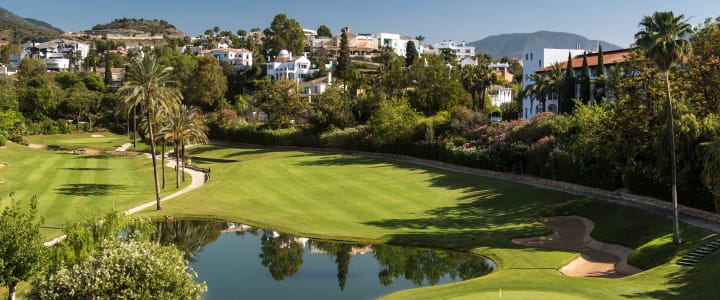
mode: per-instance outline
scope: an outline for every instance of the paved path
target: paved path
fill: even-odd
[[[185,172],[191,175],[191,184],[181,190],[167,196],[161,198],[161,203],[193,190],[196,189],[205,184],[208,178],[203,172],[192,169],[184,168]],[[156,201],[152,201],[130,209],[124,212],[125,215],[130,215],[151,207],[156,206]],[[46,246],[51,246],[65,239],[67,235],[63,235],[43,244]],[[115,152],[123,152],[128,150],[133,145],[130,143],[126,143],[116,149]],[[173,168],[174,168],[177,162],[173,159],[167,159],[167,166]],[[150,154],[146,154],[148,158],[152,158]],[[157,159],[160,160],[161,158],[158,154]]]

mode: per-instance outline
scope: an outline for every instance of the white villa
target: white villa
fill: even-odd
[[[567,60],[569,54],[574,57],[577,55],[581,55],[588,50],[574,49],[554,49],[544,48],[531,51],[524,54],[523,61],[523,81],[522,89],[534,83],[530,79],[530,75],[536,72],[537,70],[551,66],[556,63],[562,62]],[[547,111],[557,113],[558,111],[558,93],[551,93],[545,103],[546,107],[542,107],[539,101],[528,98],[523,99],[522,119],[532,119],[537,112]]]
[[[292,53],[286,50],[281,50],[276,57],[268,60],[269,61],[266,66],[268,77],[272,80],[277,80],[281,78],[284,78],[289,80],[300,81],[316,72],[317,70],[311,68],[311,61],[305,56],[292,57]]]
[[[332,73],[329,73],[328,76],[318,78],[308,81],[302,83],[303,90],[302,91],[302,96],[307,97],[309,102],[312,102],[312,96],[323,94],[332,84]]]
[[[245,49],[221,48],[216,49],[208,50],[203,52],[204,55],[211,56],[217,58],[219,61],[228,63],[234,67],[236,71],[239,71],[247,69],[251,67],[253,63],[253,55],[252,51]]]
[[[42,60],[45,66],[48,71],[66,71],[72,68],[80,67],[84,58],[88,55],[90,47],[88,44],[80,43],[75,41],[62,39],[57,39],[42,43],[34,43],[30,42],[23,45],[23,49],[19,55],[10,55],[10,62],[14,68],[18,68],[23,58],[27,56],[38,58]]]

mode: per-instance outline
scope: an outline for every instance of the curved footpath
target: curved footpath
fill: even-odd
[[[512,242],[521,245],[535,247],[575,250],[581,252],[580,256],[559,270],[563,275],[579,277],[597,277],[618,278],[638,273],[642,270],[629,264],[627,259],[633,250],[619,245],[603,243],[592,238],[590,234],[594,228],[594,223],[586,218],[578,216],[571,216],[567,217],[557,217],[541,218],[540,221],[554,230],[552,234],[544,236],[512,239]]]
[[[196,189],[205,184],[208,178],[205,173],[189,168],[185,168],[184,171],[190,175],[192,180],[191,184],[181,190],[162,198],[161,203],[193,190]],[[151,207],[156,206],[156,201],[152,201],[130,209],[124,212],[125,215],[130,215]],[[43,244],[46,246],[51,246],[65,239],[67,235],[63,235]],[[132,144],[127,142],[115,150],[115,152],[124,152],[128,150]],[[167,165],[169,167],[174,168],[177,162],[173,159],[169,159]],[[152,158],[150,154],[146,154],[148,158]]]

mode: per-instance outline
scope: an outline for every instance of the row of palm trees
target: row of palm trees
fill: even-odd
[[[157,57],[150,55],[143,57],[137,57],[129,63],[124,85],[119,92],[129,112],[137,113],[138,108],[144,115],[140,126],[150,143],[152,158],[156,200],[156,206],[158,210],[162,209],[160,193],[160,185],[157,167],[157,144],[162,143],[162,160],[161,165],[165,166],[165,150],[168,143],[173,143],[176,162],[176,188],[179,187],[181,165],[183,170],[183,182],[185,178],[184,172],[185,164],[185,146],[189,144],[207,143],[208,127],[201,121],[199,109],[193,107],[189,108],[181,103],[182,95],[178,88],[174,85],[176,81],[172,77],[172,68],[161,65]],[[162,167],[162,188],[165,189],[165,169]]]

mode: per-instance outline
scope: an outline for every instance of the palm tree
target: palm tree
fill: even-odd
[[[171,86],[174,81],[171,77],[172,68],[161,66],[157,57],[151,55],[147,55],[143,58],[137,57],[129,64],[124,86],[119,91],[128,106],[137,106],[141,104],[145,111],[147,128],[151,149],[157,209],[161,211],[160,192],[156,159],[156,147],[153,128],[153,112],[157,106],[165,108],[175,105],[180,102],[182,96],[179,91]]]
[[[556,63],[551,66],[551,68],[547,74],[548,83],[549,87],[549,93],[552,94],[554,93],[557,97],[558,102],[558,106],[557,113],[560,114],[560,108],[559,110],[560,100],[560,92],[562,87],[565,80],[565,72],[562,67],[562,63]]]
[[[422,48],[422,43],[425,39],[425,37],[421,35],[416,36],[415,38],[418,42],[418,46],[421,50]]]
[[[189,143],[206,143],[208,140],[207,136],[208,128],[197,115],[199,114],[199,109],[196,107],[189,108],[184,105],[180,105],[177,110],[172,112],[166,126],[161,129],[163,135],[165,140],[169,140],[174,142],[176,163],[176,187],[179,187],[179,177],[181,162],[184,169],[186,159],[185,156],[185,145]],[[183,182],[185,179],[183,169]]]
[[[670,140],[672,181],[671,194],[672,192],[674,222],[673,231],[673,242],[677,244],[681,243],[679,231],[678,203],[677,198],[677,182],[675,151],[674,126],[669,76],[669,70],[673,64],[681,62],[691,54],[691,44],[688,39],[693,30],[685,20],[683,15],[676,16],[671,12],[656,12],[651,16],[645,16],[639,24],[641,30],[635,34],[636,45],[645,51],[646,57],[652,60],[663,73],[664,77],[668,110],[668,119]]]
[[[522,92],[523,96],[531,99],[531,112],[533,105],[533,99],[538,99],[541,103],[542,111],[545,112],[545,104],[547,96],[550,91],[550,81],[546,75],[540,74],[535,73],[531,74],[529,78],[533,83],[527,86]]]
[[[471,93],[472,99],[472,106],[473,110],[477,111],[479,107],[483,109],[485,102],[485,93],[489,86],[498,82],[497,76],[487,65],[466,65],[461,70],[461,77],[462,83],[466,90]]]
[[[140,129],[144,134],[145,136],[149,136],[149,129],[146,124],[155,124],[161,129],[169,123],[169,118],[175,114],[179,106],[175,105],[165,107],[157,105],[153,111],[151,122],[147,122],[144,117],[141,123]],[[165,168],[165,156],[168,139],[166,139],[162,131],[160,130],[154,134],[155,143],[161,143],[161,164],[162,182],[161,186],[164,190],[166,184]]]

